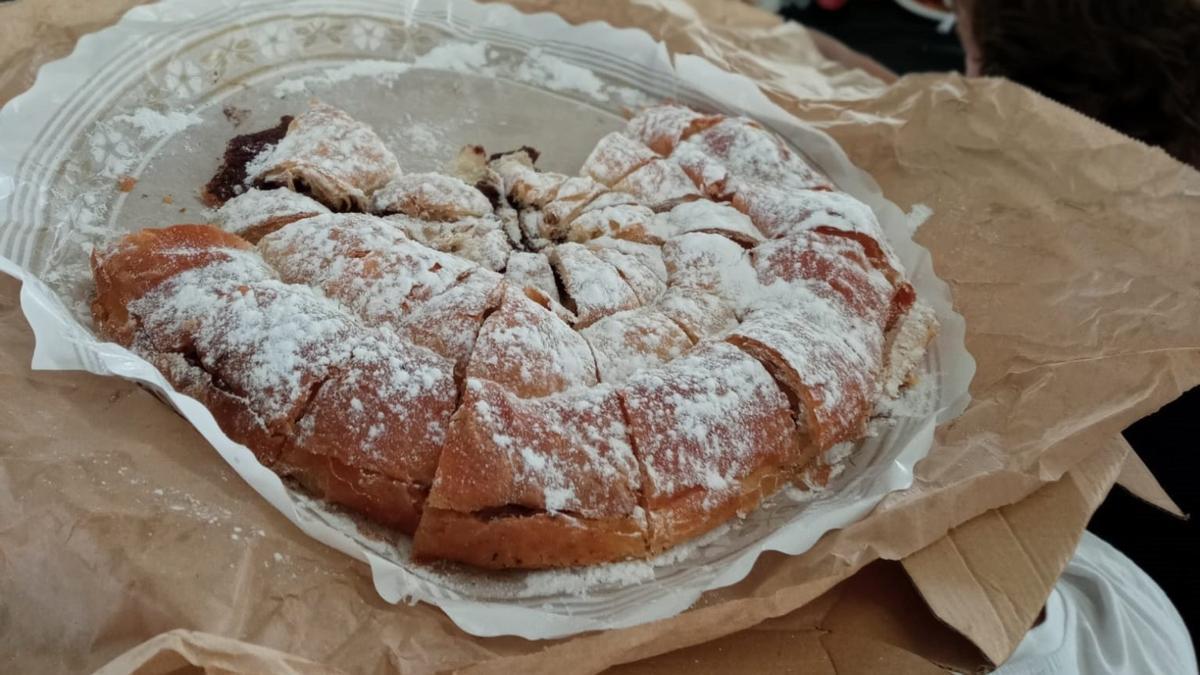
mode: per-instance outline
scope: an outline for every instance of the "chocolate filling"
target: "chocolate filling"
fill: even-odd
[[[276,127],[234,137],[228,142],[221,167],[205,186],[202,193],[202,199],[207,206],[215,208],[244,191],[247,178],[247,165],[264,150],[275,145],[284,137],[293,118],[289,116],[283,116]]]
[[[540,152],[536,149],[529,146],[523,145],[518,148],[512,150],[501,152],[491,154],[488,159],[489,162],[493,162],[507,155],[514,154],[521,152],[525,152],[529,157],[531,162],[536,164],[540,156]]]
[[[500,207],[500,192],[494,185],[486,181],[479,181],[473,186],[487,198],[494,212]]]

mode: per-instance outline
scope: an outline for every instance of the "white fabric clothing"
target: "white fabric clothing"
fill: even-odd
[[[1047,600],[1045,620],[1026,635],[1010,659],[993,672],[999,675],[1197,675],[1196,653],[1184,622],[1166,595],[1144,571],[1113,547],[1086,531],[1075,554]]]

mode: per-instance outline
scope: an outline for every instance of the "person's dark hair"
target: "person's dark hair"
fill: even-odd
[[[1099,120],[1128,135],[1162,148],[1182,161],[1200,167],[1200,0],[958,0],[970,14],[970,29],[979,51],[981,74],[1007,77]]]

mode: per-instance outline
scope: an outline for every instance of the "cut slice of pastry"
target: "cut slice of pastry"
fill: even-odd
[[[236,234],[251,243],[256,243],[264,236],[294,221],[331,212],[324,205],[304,195],[282,188],[267,190],[252,188],[227,201],[215,212],[215,223],[225,230]]]
[[[577,316],[577,327],[582,328],[607,315],[639,306],[639,300],[636,293],[615,267],[584,246],[576,243],[564,243],[549,250],[549,259],[557,276],[561,280],[563,304]]]
[[[447,559],[487,568],[540,568],[590,564],[646,555],[644,518],[638,503],[641,476],[629,443],[619,400],[612,389],[603,386],[535,399],[521,399],[493,382],[468,379],[461,408],[454,417],[426,509],[414,539],[413,552],[418,559]]]
[[[396,325],[397,333],[413,343],[430,349],[453,362],[456,378],[461,381],[464,376],[469,358],[473,351],[484,319],[499,305],[504,287],[500,275],[485,269],[476,269],[442,293],[434,296],[402,316]]]
[[[374,325],[399,325],[407,314],[423,303],[445,292],[479,266],[459,257],[434,250],[413,240],[387,220],[362,214],[328,214],[295,222],[263,238],[258,245],[260,253],[285,281],[310,285]]]
[[[215,208],[245,191],[250,183],[247,167],[256,157],[274,147],[285,135],[294,117],[285,115],[276,126],[247,134],[236,136],[228,142],[223,155],[222,163],[215,174],[201,190],[201,199],[205,205]]]
[[[737,325],[737,318],[733,303],[716,294],[699,289],[682,287],[671,287],[657,301],[654,306],[677,324],[695,342],[715,338]]]
[[[851,239],[818,232],[810,232],[764,242],[752,251],[753,263],[761,283],[769,288],[765,292],[787,304],[793,296],[805,297],[795,291],[797,286],[834,303],[882,332],[889,324],[894,289],[888,279],[872,265],[861,245]]]
[[[843,192],[822,190],[786,190],[766,183],[753,181],[735,181],[731,204],[747,215],[761,231],[769,237],[783,237],[826,226],[849,232],[862,233],[878,240],[883,240],[882,231],[871,208],[862,202]]]
[[[648,305],[655,301],[666,291],[667,285],[655,272],[644,264],[636,255],[628,254],[614,248],[597,247],[588,249],[602,260],[613,266],[624,280],[633,290],[639,302],[643,305]]]
[[[878,392],[878,378],[882,365],[883,336],[879,328],[860,319],[837,302],[829,300],[795,286],[793,296],[786,305],[771,304],[751,309],[726,339],[762,362],[778,380],[792,404],[797,423],[816,447],[822,451],[837,443],[861,438]]]
[[[653,230],[665,239],[692,232],[703,232],[722,235],[745,247],[750,247],[764,240],[763,236],[746,215],[727,204],[703,200],[697,200],[679,204],[668,211],[657,215]]]
[[[378,340],[357,342],[351,360],[313,390],[293,434],[284,442],[274,468],[278,473],[294,478],[310,492],[329,501],[346,506],[376,522],[410,534],[415,531],[457,400],[457,390],[448,362],[427,349],[383,336]]]
[[[553,228],[546,236],[553,241],[560,241],[565,238],[572,219],[597,197],[608,191],[607,187],[587,177],[572,177],[562,182],[555,194],[555,198],[543,206],[542,211],[545,224]]]
[[[621,132],[611,132],[600,139],[581,167],[580,174],[589,177],[602,184],[611,187],[641,166],[658,157],[654,152],[641,142]]]
[[[253,247],[238,236],[207,225],[178,225],[160,229],[145,229],[125,235],[110,246],[95,248],[90,260],[97,292],[91,308],[99,333],[125,346],[131,343],[138,329],[138,321],[128,313],[128,304],[144,296],[157,286],[187,270],[211,266],[216,263],[239,261],[238,266],[216,268],[235,271],[238,278],[268,279],[275,275],[252,251]]]
[[[532,288],[538,290],[556,303],[561,302],[553,271],[547,258],[541,253],[514,251],[509,257],[504,275],[506,280],[512,285],[522,289]]]
[[[508,235],[504,232],[502,224],[496,217],[468,217],[453,221],[434,221],[422,220],[404,215],[392,215],[384,218],[401,230],[412,239],[438,251],[452,254],[493,271],[503,271],[512,248]]]
[[[521,289],[504,284],[500,306],[484,320],[466,369],[467,378],[485,379],[498,383],[521,398],[541,397],[574,388],[591,386],[597,383],[595,360],[585,340],[553,312],[527,296]]]
[[[636,258],[664,282],[668,280],[668,273],[663,258],[661,247],[655,244],[628,240],[623,238],[601,237],[587,242],[586,246],[592,250],[611,248]]]
[[[796,464],[803,462],[801,443],[788,408],[788,401],[766,369],[755,360],[727,343],[706,343],[661,368],[637,372],[619,390],[635,452],[643,468],[643,498],[648,517],[651,551],[658,551],[707,531],[736,515],[747,513],[787,481]]]
[[[662,248],[664,261],[668,271],[670,286],[692,289],[716,294],[737,306],[752,297],[758,286],[757,275],[753,268],[748,252],[732,240],[716,234],[702,233],[689,233],[671,239]]]
[[[369,196],[400,172],[397,159],[370,127],[351,118],[347,113],[327,104],[314,101],[309,109],[291,121],[283,138],[277,143],[264,149],[246,167],[247,179],[252,186],[281,186],[307,194],[335,211],[367,210],[370,205]]]
[[[551,245],[553,236],[557,228],[547,223],[541,210],[531,207],[518,211],[518,222],[520,233],[521,248],[532,251],[539,251]]]
[[[701,194],[692,180],[679,165],[672,161],[664,159],[655,159],[632,172],[615,185],[614,189],[634,195],[643,204],[655,211],[666,211],[684,202],[700,199]]]
[[[752,182],[768,184],[785,191],[808,189],[832,189],[830,181],[784,144],[781,139],[752,120],[738,117],[726,119],[691,136],[679,145],[671,156],[710,198],[724,200],[729,198],[739,183]]]
[[[692,341],[678,325],[660,311],[649,307],[620,312],[603,318],[581,331],[594,353],[601,382],[619,384],[638,371],[667,363],[681,355],[692,347]]]
[[[540,208],[554,199],[561,184],[570,178],[563,174],[538,171],[533,165],[533,159],[525,150],[503,155],[490,162],[491,167],[501,179],[505,197],[517,209],[530,208]]]
[[[570,241],[582,243],[601,237],[610,237],[648,244],[661,244],[663,239],[651,233],[651,225],[654,221],[655,213],[648,207],[636,204],[622,204],[593,209],[586,209],[571,221],[567,237]]]
[[[833,191],[813,191],[807,190],[785,191],[757,183],[749,183],[739,189],[733,200],[733,205],[751,217],[759,228],[773,238],[784,238],[809,232],[814,232],[846,238],[858,242],[873,266],[886,276],[894,289],[891,314],[888,323],[890,329],[915,301],[915,291],[907,280],[903,267],[889,245],[872,210],[865,204],[844,193]]]
[[[670,155],[681,140],[718,123],[724,118],[720,115],[705,115],[685,106],[669,104],[644,109],[632,117],[626,125],[625,133],[631,137],[640,141],[660,155]]]
[[[481,191],[456,177],[435,173],[414,173],[395,176],[372,195],[372,211],[381,215],[401,214],[420,219],[438,221],[457,221],[467,218],[492,215],[493,206]]]
[[[351,348],[363,328],[337,307],[304,287],[281,283],[275,279],[256,279],[257,270],[245,275],[242,261],[230,261],[184,271],[127,305],[130,313],[138,319],[139,327],[131,346],[138,354],[180,354],[186,364],[198,370],[187,383],[194,388],[214,388],[241,402],[245,413],[217,421],[231,437],[250,446],[264,464],[272,465],[277,458],[281,442],[292,435],[313,391],[352,361]]]
[[[763,296],[785,305],[810,292],[838,305],[846,312],[862,320],[868,329],[884,335],[882,371],[878,377],[884,395],[895,398],[906,384],[911,383],[911,377],[938,328],[934,311],[921,303],[914,304],[911,286],[905,280],[897,287],[886,274],[891,268],[877,266],[857,240],[830,231],[816,230],[767,242],[754,249],[752,257],[761,283],[768,288]]]
[[[226,434],[249,447],[264,465],[293,478],[323,497],[410,532],[416,524],[457,395],[450,363],[427,349],[401,342],[392,335],[364,325],[335,303],[306,286],[283,283],[242,241],[214,227],[181,226],[137,233],[93,257],[99,289],[96,302],[98,326],[119,328],[111,336],[158,365],[172,384],[205,404]],[[123,314],[132,320],[112,325],[111,318]]]

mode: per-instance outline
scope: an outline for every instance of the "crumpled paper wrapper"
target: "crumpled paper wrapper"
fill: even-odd
[[[968,322],[967,346],[979,364],[968,412],[942,429],[909,490],[891,495],[867,519],[824,538],[802,557],[770,554],[738,585],[710,593],[679,617],[638,627],[544,642],[466,636],[434,607],[392,607],[377,597],[364,566],[301,535],[218,460],[189,425],[134,384],[82,374],[29,372],[31,337],[19,315],[16,283],[0,279],[0,653],[6,672],[78,672],[94,669],[157,635],[181,628],[210,634],[172,633],[113,667],[113,673],[159,662],[164,673],[185,662],[209,664],[214,672],[304,672],[326,663],[350,672],[433,672],[464,667],[473,672],[591,672],[728,635],[802,607],[877,558],[901,559],[938,540],[947,530],[991,509],[1016,502],[1086,460],[1120,430],[1200,382],[1200,231],[1200,173],[1009,82],[932,75],[907,77],[884,91],[868,76],[821,62],[801,28],[778,24],[733,3],[629,0],[617,3],[554,2],[554,8],[573,22],[597,19],[649,29],[675,49],[696,53],[757,78],[781,104],[830,133],[897,205],[933,209],[917,233]],[[0,7],[0,102],[25,88],[37,63],[62,56],[76,35],[110,23],[133,2],[105,0],[80,8],[53,1]],[[231,648],[228,637],[263,646],[261,650]],[[547,3],[517,2],[522,8],[541,9]]]

